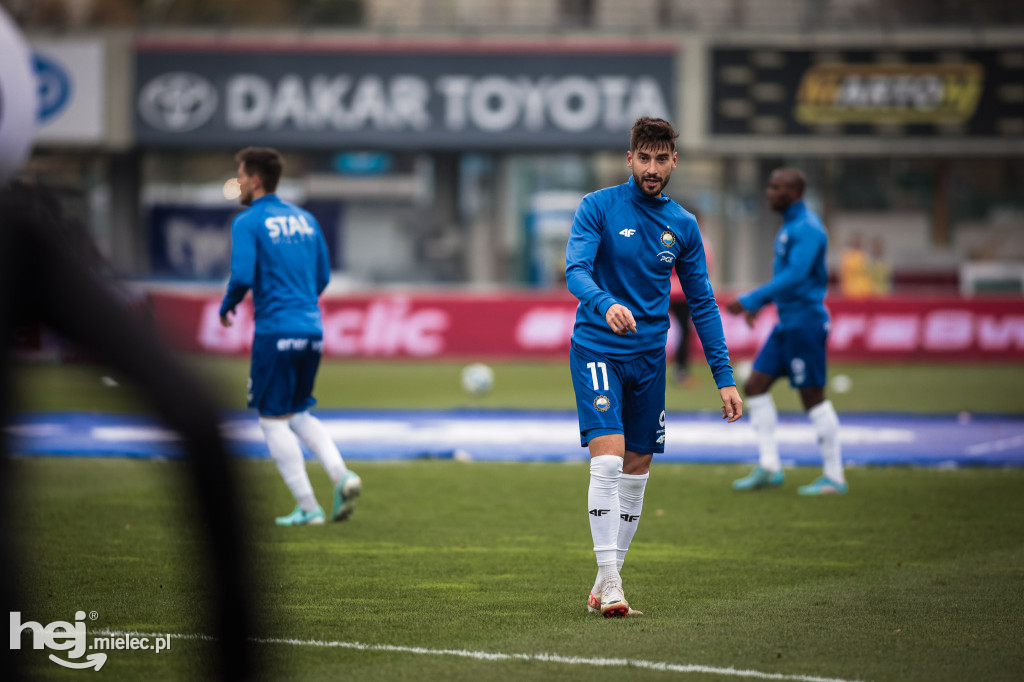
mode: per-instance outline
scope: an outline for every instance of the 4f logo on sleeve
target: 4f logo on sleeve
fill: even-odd
[[[597,508],[589,510],[589,514],[598,517],[600,517],[606,514],[611,510],[607,509],[595,509]]]
[[[620,231],[619,230],[619,234],[624,236],[628,238],[632,236],[636,233],[636,229],[627,228]]]

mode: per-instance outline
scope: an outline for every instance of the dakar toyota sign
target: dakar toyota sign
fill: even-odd
[[[483,49],[448,45],[443,49],[354,50],[274,47],[258,51],[239,45],[172,47],[162,43],[141,43],[137,48],[136,126],[139,142],[152,145],[239,146],[258,138],[262,143],[295,147],[349,146],[450,148],[569,147],[623,147],[633,121],[644,114],[672,119],[674,48],[650,48],[639,53],[602,46],[568,49],[535,45]]]

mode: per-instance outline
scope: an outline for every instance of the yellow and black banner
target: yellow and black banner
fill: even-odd
[[[712,59],[711,133],[729,135],[925,136],[960,137],[1024,137],[1024,50],[816,50],[738,49],[714,49]]]

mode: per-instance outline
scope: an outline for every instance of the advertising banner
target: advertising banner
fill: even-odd
[[[468,44],[358,47],[347,43],[175,43],[150,40],[136,45],[135,119],[137,140],[143,145],[243,146],[257,139],[262,144],[292,148],[461,149],[623,147],[633,121],[641,114],[670,118],[674,78],[674,46],[636,48],[603,44],[571,49],[555,44],[527,43],[490,47]]]
[[[427,359],[434,358],[566,358],[575,316],[576,299],[566,293],[533,294],[513,293],[479,295],[378,293],[339,297],[327,296],[321,300],[324,322],[324,352],[327,357],[345,358],[362,357]],[[933,361],[1024,360],[1024,298],[889,298],[860,300],[828,299],[832,317],[828,356],[834,360]],[[254,328],[248,299],[239,307],[236,325],[226,329],[218,323],[219,293],[189,294],[155,291],[150,293],[153,316],[165,337],[180,349],[192,352],[243,355],[249,352]],[[740,317],[721,312],[732,361],[753,357],[778,320],[772,307],[760,313],[752,329]],[[669,334],[669,348],[675,347],[678,330]]]
[[[48,41],[32,40],[33,63],[39,87],[39,99],[37,143],[88,144],[101,143],[105,137],[104,104],[106,93],[104,47],[101,41]]]
[[[1019,138],[1024,134],[1024,56],[1019,47],[1011,49],[827,49],[809,50],[720,48],[711,52],[710,134],[715,135],[866,137],[880,135],[899,138]]]
[[[232,223],[243,207],[237,205],[221,206],[166,204],[156,204],[147,208],[146,215],[151,272],[156,276],[199,280],[226,277],[230,270]],[[321,228],[328,246],[332,268],[341,267],[338,236],[344,212],[343,205],[337,202],[312,200],[304,203],[303,208],[313,214]]]

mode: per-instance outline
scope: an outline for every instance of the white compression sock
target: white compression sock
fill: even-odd
[[[617,540],[617,568],[621,572],[625,557],[638,526],[642,509],[645,489],[650,473],[641,475],[621,474],[619,486],[620,521]]]
[[[346,465],[329,433],[320,420],[313,416],[307,411],[294,414],[288,421],[291,429],[314,454],[318,457],[333,483],[337,484],[347,471]]]
[[[645,488],[650,473],[642,475],[621,474],[618,488],[619,492],[620,518],[617,540],[616,563],[617,570],[621,573],[626,554],[637,529],[642,509]],[[600,595],[602,575],[599,569],[592,592]]]
[[[623,458],[613,455],[601,455],[590,459],[590,483],[588,493],[588,510],[596,560],[603,578],[609,570],[616,572],[616,553],[620,511],[618,490],[623,462]]]
[[[781,466],[775,434],[778,418],[776,407],[770,393],[748,397],[744,405],[749,415],[751,425],[754,430],[757,442],[759,454],[759,464],[762,468],[774,472],[781,471]]]
[[[823,468],[825,476],[839,483],[845,482],[839,438],[839,419],[831,401],[827,400],[812,408],[808,413],[818,438],[819,446],[823,460]]]
[[[271,454],[283,479],[303,511],[310,512],[317,508],[317,503],[307,474],[299,441],[284,419],[271,419],[260,417],[259,424],[263,431]]]

